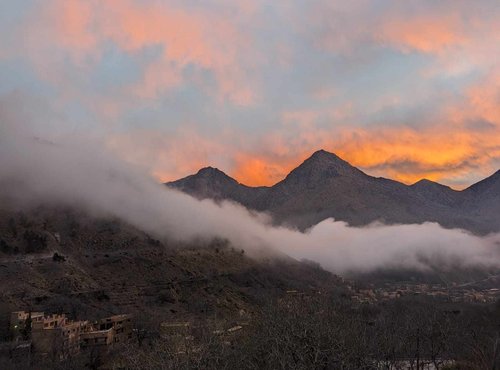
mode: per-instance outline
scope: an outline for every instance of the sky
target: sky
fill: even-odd
[[[51,142],[65,136],[95,136],[119,157],[140,167],[161,181],[175,180],[208,165],[216,166],[246,185],[273,185],[317,149],[332,151],[369,174],[411,183],[425,177],[461,189],[500,169],[500,5],[497,0],[462,1],[334,0],[245,1],[241,0],[0,0],[0,110],[18,106],[18,126],[34,119],[39,123],[32,135]]]

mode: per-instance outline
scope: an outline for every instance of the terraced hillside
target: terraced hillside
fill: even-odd
[[[67,313],[76,318],[90,318],[112,313],[135,313],[139,318],[154,317],[156,321],[190,319],[201,317],[250,317],[263,300],[283,295],[286,290],[327,290],[342,284],[340,279],[312,264],[287,259],[249,258],[243,251],[220,240],[194,242],[188,245],[165,240],[159,241],[141,231],[114,219],[94,217],[67,209],[40,208],[32,211],[14,212],[4,210],[0,211],[0,305],[4,321],[8,311],[20,309],[29,309]]]

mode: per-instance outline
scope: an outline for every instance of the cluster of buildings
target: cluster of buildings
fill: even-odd
[[[198,325],[194,325],[190,322],[162,322],[160,325],[160,335],[165,338],[169,338],[177,336],[186,337],[184,338],[191,337],[191,333],[195,333],[197,329],[201,329],[205,326]],[[211,334],[220,335],[228,335],[242,330],[244,326],[248,326],[250,324],[246,321],[241,322],[237,322],[231,324],[229,328],[223,329],[213,330]]]
[[[31,341],[31,346],[34,352],[43,356],[51,355],[63,358],[77,353],[83,348],[91,348],[104,349],[115,343],[128,341],[132,337],[133,331],[132,315],[126,314],[116,315],[95,321],[72,321],[63,314],[51,314],[47,315],[42,312],[35,312],[17,311],[11,313],[10,324],[10,332],[14,342],[23,341]]]
[[[377,302],[393,300],[403,297],[414,296],[423,296],[444,302],[467,303],[493,303],[500,300],[500,289],[497,288],[483,289],[466,285],[453,285],[449,287],[437,284],[386,283],[384,286],[371,286],[364,289],[356,288],[352,285],[346,284],[346,291],[342,294],[353,302],[360,304],[372,304]],[[281,301],[291,298],[300,298],[306,300],[313,294],[322,294],[315,291],[306,293],[295,290],[287,290],[285,295]]]
[[[485,303],[491,303],[500,299],[500,290],[496,288],[490,289],[475,289],[464,286],[459,286],[445,287],[440,285],[422,284],[388,284],[386,287],[373,289],[361,289],[356,291],[352,291],[351,300],[361,303],[372,303],[378,301],[383,301],[395,299],[405,296],[424,296],[431,297],[438,300],[450,302]]]

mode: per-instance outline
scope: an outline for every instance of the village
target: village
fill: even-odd
[[[421,296],[445,302],[462,303],[493,303],[500,299],[500,289],[496,288],[485,289],[473,288],[466,286],[456,286],[447,287],[443,285],[435,284],[386,283],[382,286],[373,287],[362,289],[355,289],[350,285],[350,296],[352,301],[360,303],[372,303],[413,296]]]
[[[202,345],[196,340],[207,334],[212,337],[218,337],[222,345],[232,349],[235,342],[254,327],[257,322],[245,313],[240,312],[239,317],[236,321],[222,321],[215,325],[207,321],[199,322],[182,317],[183,321],[157,321],[155,328],[141,327],[140,317],[127,313],[117,314],[95,320],[73,320],[66,314],[29,311],[15,311],[10,313],[9,341],[0,344],[0,352],[14,361],[18,359],[27,359],[31,363],[38,361],[62,362],[69,359],[98,356],[107,364],[118,363],[115,355],[111,361],[109,355],[114,350],[132,349],[133,353],[141,346],[141,341],[148,340],[149,346],[153,343],[167,343],[173,355],[188,358],[194,354],[202,355]],[[383,285],[361,288],[352,282],[345,280],[343,298],[353,303],[353,308],[401,299],[408,297],[424,297],[441,302],[485,304],[497,301],[500,296],[500,290],[496,288],[483,289],[473,288],[468,285],[447,287],[435,284],[388,283]],[[292,310],[303,305],[304,301],[315,302],[316,298],[327,297],[327,292],[315,289],[305,290],[285,290],[278,300],[278,305]]]
[[[132,315],[126,314],[115,315],[95,321],[72,321],[64,314],[46,314],[42,312],[15,311],[11,313],[10,322],[10,341],[2,345],[3,352],[9,351],[10,357],[21,357],[33,354],[40,357],[48,357],[62,359],[78,354],[82,349],[88,349],[104,351],[113,344],[126,342],[132,338],[133,328]]]
[[[23,311],[13,311],[10,316],[10,340],[0,344],[0,353],[14,360],[18,359],[49,359],[53,361],[60,361],[77,356],[84,352],[105,356],[109,351],[117,346],[135,343],[146,337],[150,337],[152,333],[137,328],[132,314],[120,314],[114,315],[94,321],[84,320],[70,320],[66,314]],[[195,339],[192,334],[203,327],[190,321],[168,321],[160,323],[155,334],[164,339],[182,340],[175,347],[176,353],[181,354],[185,350],[182,341]],[[223,328],[212,330],[212,334],[227,339],[224,343],[230,344],[229,339],[248,325],[248,321],[240,321]]]

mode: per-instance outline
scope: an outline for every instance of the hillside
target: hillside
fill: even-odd
[[[197,174],[166,184],[167,186],[181,190],[199,198],[228,199],[238,202],[251,209],[268,212],[274,216],[276,222],[288,224],[304,230],[329,217],[344,221],[356,226],[365,225],[375,221],[391,224],[400,223],[421,223],[427,221],[437,222],[446,227],[459,227],[479,234],[500,231],[500,218],[496,216],[500,210],[500,189],[499,172],[463,191],[456,191],[446,186],[427,180],[422,180],[410,186],[393,180],[369,176],[332,153],[321,150],[315,153],[274,186],[252,188],[239,183],[219,170],[211,168],[200,170]]]
[[[21,309],[44,310],[48,312],[66,312],[77,318],[88,318],[123,312],[138,314],[143,318],[154,318],[155,322],[201,317],[248,318],[264,301],[281,296],[288,290],[331,289],[342,283],[340,279],[314,265],[285,258],[257,260],[246,256],[243,251],[220,240],[182,244],[166,240],[159,241],[139,230],[115,219],[96,217],[72,210],[45,208],[22,212],[0,211],[0,304],[2,321],[6,319],[9,311]],[[6,322],[2,322],[3,335]]]

